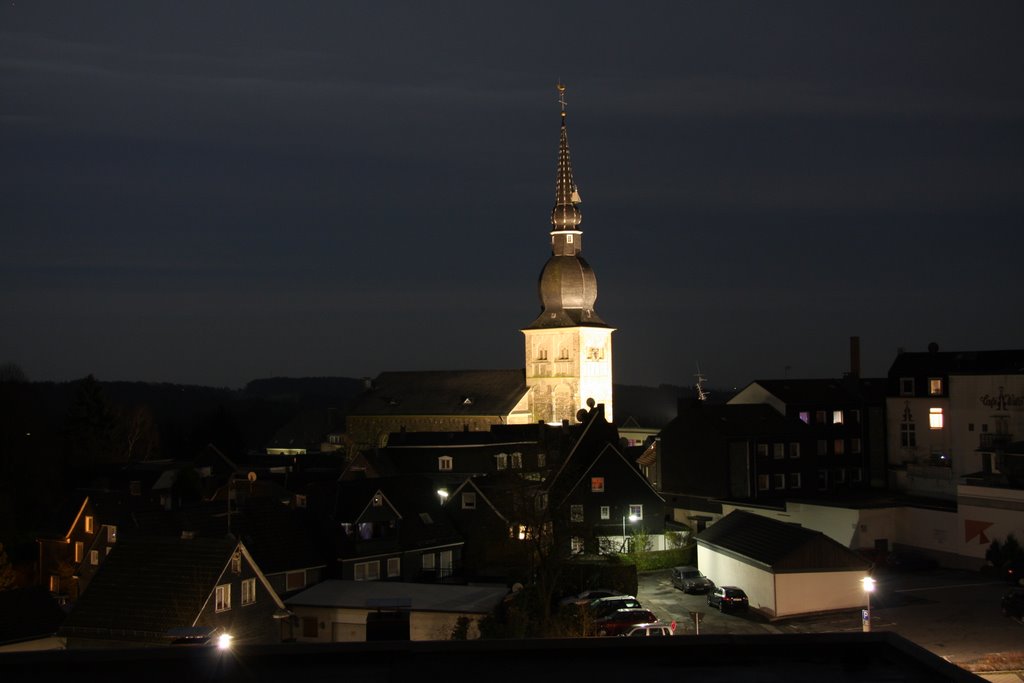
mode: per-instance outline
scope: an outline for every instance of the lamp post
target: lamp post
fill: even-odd
[[[440,502],[442,506],[446,503],[445,502],[449,496],[447,489],[437,489],[437,493],[440,499]]]
[[[874,590],[875,586],[875,581],[872,577],[868,576],[861,580],[862,586],[867,598],[867,609],[862,612],[862,628],[863,632],[871,632],[871,594]]]
[[[627,517],[631,524],[639,520],[638,516],[634,514],[630,514],[630,515],[622,517],[622,533],[623,539],[621,548],[620,552],[625,552],[626,546],[626,523]]]

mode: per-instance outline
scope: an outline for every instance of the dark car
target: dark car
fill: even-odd
[[[620,609],[639,609],[643,607],[635,596],[627,595],[619,595],[601,598],[591,601],[588,606],[594,618],[598,619],[614,612]]]
[[[681,590],[685,593],[705,593],[714,587],[714,583],[700,572],[696,567],[688,566],[681,566],[672,568],[671,579],[674,587]]]
[[[638,625],[655,623],[659,621],[656,615],[649,609],[620,609],[595,621],[595,629],[598,635],[605,636],[616,636],[628,631],[633,627]]]
[[[717,607],[721,612],[734,611],[743,611],[747,609],[749,605],[748,597],[742,589],[734,586],[720,586],[712,589],[707,595],[707,605],[713,607]]]
[[[1024,588],[1012,588],[1003,595],[1001,602],[1001,611],[1004,616],[1011,617],[1019,621],[1024,620]]]

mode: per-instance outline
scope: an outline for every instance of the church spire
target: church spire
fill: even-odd
[[[559,83],[557,87],[559,92],[559,102],[561,106],[561,124],[558,163],[556,178],[556,202],[551,215],[552,231],[571,230],[577,230],[582,218],[578,206],[581,202],[580,195],[574,181],[567,135],[566,116],[565,85]],[[580,249],[578,244],[573,253],[577,253]]]

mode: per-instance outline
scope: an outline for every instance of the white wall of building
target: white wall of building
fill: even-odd
[[[698,568],[718,586],[736,586],[743,589],[748,596],[750,607],[770,616],[776,612],[774,578],[771,573],[712,550],[698,544]]]
[[[777,610],[774,616],[781,617],[818,612],[861,608],[866,606],[867,597],[863,589],[862,579],[868,576],[868,572],[861,570],[855,571],[775,574],[775,590]]]
[[[294,630],[298,642],[365,642],[367,613],[371,610],[342,608],[324,608],[308,606],[295,606],[290,608],[300,620],[300,625]],[[460,616],[467,616],[470,620],[468,639],[479,639],[479,621],[483,615],[448,612],[421,612],[413,611],[410,615],[410,640],[415,641],[449,640]],[[301,621],[305,617],[315,617],[318,622],[318,636],[314,638],[304,636]]]
[[[974,375],[955,375],[950,377],[950,431],[951,447],[955,455],[954,470],[957,477],[982,471],[982,455],[978,450],[984,435],[1006,434],[1013,435],[1014,440],[1024,440],[1024,374],[978,376]]]

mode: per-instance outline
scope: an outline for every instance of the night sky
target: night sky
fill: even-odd
[[[934,340],[943,350],[1024,349],[1024,4],[1017,2],[389,2],[215,1],[48,2],[5,0],[0,11],[0,362],[16,362],[32,380],[133,380],[237,387],[262,376],[372,376],[387,370],[515,368],[524,366],[522,328],[538,314],[537,278],[548,257],[560,118],[555,83],[567,83],[569,142],[582,201],[584,256],[598,276],[597,313],[613,327],[616,383],[692,385],[698,365],[712,387],[741,386],[754,379],[840,376],[849,369],[849,338],[860,337],[862,375],[884,376],[898,349],[921,352]]]

